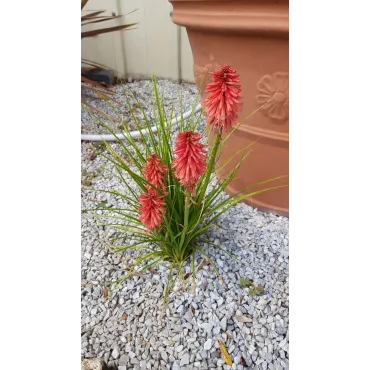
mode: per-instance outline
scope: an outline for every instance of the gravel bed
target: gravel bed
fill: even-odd
[[[87,103],[117,119],[114,123],[108,118],[95,112],[103,122],[116,132],[121,132],[120,124],[122,124],[121,119],[132,130],[137,130],[137,124],[133,118],[126,100],[125,91],[129,99],[131,107],[135,116],[143,119],[143,115],[138,104],[134,97],[130,96],[129,92],[133,92],[140,103],[145,102],[143,108],[147,117],[153,119],[151,104],[152,99],[151,90],[151,80],[141,80],[121,85],[114,85],[111,89],[114,93],[113,97],[117,102],[107,103],[104,99],[98,98],[96,94],[84,88],[82,90],[82,97]],[[198,92],[195,84],[183,83],[180,85],[169,80],[162,79],[158,79],[157,84],[160,95],[164,91],[164,104],[166,113],[170,114],[173,108],[173,117],[177,116],[180,112],[180,105],[179,92],[181,88],[183,109],[184,112],[191,108]],[[84,134],[109,134],[109,131],[96,120],[90,118],[90,114],[83,108],[81,108],[81,132]]]
[[[105,230],[94,219],[82,218],[81,292],[81,357],[102,357],[111,368],[121,369],[260,369],[280,370],[289,368],[289,291],[288,218],[260,212],[244,204],[238,204],[219,218],[215,227],[211,229],[208,238],[239,258],[242,264],[225,255],[218,249],[202,246],[211,257],[225,281],[222,285],[210,265],[202,267],[196,275],[197,295],[193,293],[192,284],[184,291],[171,293],[166,309],[162,311],[163,291],[169,272],[165,264],[158,265],[155,271],[127,280],[119,291],[106,300],[103,295],[103,289],[98,285],[83,285],[115,280],[123,276],[133,254],[132,250],[122,254],[116,254],[109,248],[108,235],[112,235],[113,231]],[[125,190],[114,175],[114,168],[100,155],[91,161],[89,143],[81,143],[82,179],[91,181],[89,188]],[[82,192],[82,208],[89,208],[92,200],[113,205],[123,205],[122,201],[113,196],[89,191]],[[247,288],[242,288],[239,281],[246,277],[263,286],[264,290],[261,295],[250,296]],[[225,364],[219,349],[218,339],[223,340],[233,360],[232,367]],[[132,238],[128,237],[122,244],[133,243]],[[189,99],[188,106],[194,101]]]

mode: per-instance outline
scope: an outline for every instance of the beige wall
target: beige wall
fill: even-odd
[[[185,28],[179,27],[172,22],[170,15],[172,8],[171,4],[166,0],[90,0],[84,9],[89,10],[107,10],[107,14],[113,13],[126,15],[120,19],[89,26],[91,29],[128,23],[138,22],[135,29],[109,33],[90,38],[82,39],[81,48],[82,57],[108,66],[117,72],[118,76],[137,78],[149,77],[152,73],[156,76],[178,80],[181,76],[181,80],[194,82],[193,69],[193,59],[187,34]],[[135,13],[127,14],[136,9]],[[83,30],[88,30],[86,25]]]

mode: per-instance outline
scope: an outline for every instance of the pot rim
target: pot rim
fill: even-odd
[[[216,32],[221,33],[244,33],[267,34],[274,34],[282,36],[289,36],[289,4],[287,0],[283,2],[267,1],[262,3],[239,2],[235,2],[228,0],[169,0],[173,6],[172,21],[176,24],[191,29]],[[229,2],[233,2],[233,7],[230,6]]]

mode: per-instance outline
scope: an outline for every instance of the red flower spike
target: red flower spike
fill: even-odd
[[[147,232],[150,232],[150,230],[159,228],[163,221],[163,215],[165,212],[165,203],[163,200],[164,195],[158,194],[152,187],[148,186],[147,191],[142,193],[139,198],[139,204],[142,206],[138,209],[139,215],[139,219],[147,229]]]
[[[182,185],[184,185],[187,191],[193,191],[197,182],[206,169],[206,152],[203,144],[199,143],[201,136],[198,134],[191,131],[184,132],[180,132],[177,137],[174,152],[178,157],[174,159],[172,165],[175,170],[175,175],[179,180]]]
[[[147,181],[155,187],[161,189],[166,193],[166,187],[164,183],[164,177],[168,170],[167,166],[163,163],[159,157],[154,153],[148,158],[146,163],[143,167],[142,171],[144,175],[145,180]]]
[[[232,127],[237,121],[239,111],[241,110],[241,89],[239,75],[237,74],[235,69],[228,65],[218,66],[216,72],[211,72],[212,78],[212,82],[207,85],[206,90],[210,94],[204,101],[204,105],[206,109],[207,123],[217,129],[226,129]]]

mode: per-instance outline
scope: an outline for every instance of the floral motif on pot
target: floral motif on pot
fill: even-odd
[[[257,83],[258,94],[256,96],[256,102],[260,107],[260,111],[265,115],[269,117],[274,121],[278,123],[283,123],[287,121],[289,117],[289,74],[285,72],[277,72],[273,74],[263,76]]]

